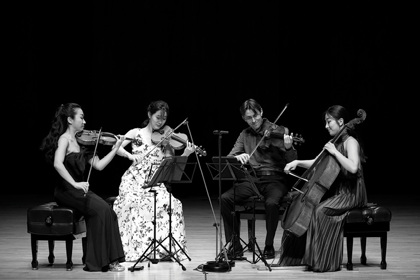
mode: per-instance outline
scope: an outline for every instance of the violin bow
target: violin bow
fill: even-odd
[[[97,148],[99,141],[101,133],[102,127],[101,127],[98,133],[98,137],[96,141],[94,152],[92,159],[92,164],[91,164],[87,179],[87,182],[89,182],[90,175],[91,173],[95,158],[96,154]]]

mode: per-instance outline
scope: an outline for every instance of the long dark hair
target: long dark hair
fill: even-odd
[[[151,102],[148,106],[147,111],[147,112],[151,114],[152,115],[158,111],[161,110],[165,112],[166,112],[167,116],[169,115],[169,108],[168,104],[165,101],[159,100]],[[142,128],[147,126],[149,122],[149,118],[147,118],[141,125]]]
[[[58,140],[61,135],[65,132],[68,126],[67,118],[69,117],[73,119],[76,114],[76,110],[81,108],[81,106],[75,103],[67,103],[59,106],[56,111],[54,117],[52,121],[50,130],[46,137],[42,141],[40,149],[44,154],[45,158],[48,163],[53,163],[54,159],[54,153],[58,146]]]

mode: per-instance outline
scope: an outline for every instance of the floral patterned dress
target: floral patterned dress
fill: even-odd
[[[166,187],[163,183],[149,188],[144,188],[148,181],[152,178],[164,156],[162,149],[154,146],[145,129],[137,129],[137,133],[132,143],[132,154],[147,155],[142,161],[136,163],[134,162],[123,175],[121,181],[119,188],[119,194],[116,198],[113,208],[117,215],[122,242],[126,261],[136,261],[141,257],[161,259],[168,255],[168,251],[175,254],[174,257],[180,261],[185,259],[187,254],[185,228],[183,213],[182,204],[179,200],[170,195]],[[176,242],[169,237],[170,228],[169,221],[169,200],[171,196],[172,222],[171,228],[172,235]],[[151,244],[154,238],[154,222],[155,193],[156,195],[156,245]]]

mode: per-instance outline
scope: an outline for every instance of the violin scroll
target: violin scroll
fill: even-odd
[[[301,134],[297,134],[292,137],[293,143],[294,145],[298,145],[297,146],[302,144],[305,143],[305,139],[303,138]]]

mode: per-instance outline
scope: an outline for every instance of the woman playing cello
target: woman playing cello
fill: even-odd
[[[325,127],[331,136],[336,136],[339,132],[343,132],[335,143],[329,142],[323,147],[330,155],[336,159],[340,169],[339,174],[312,213],[306,233],[299,237],[286,230],[283,232],[281,253],[279,264],[282,266],[307,265],[309,270],[316,272],[328,272],[340,270],[343,256],[343,228],[346,215],[350,209],[366,205],[367,199],[362,167],[364,160],[363,152],[353,130],[348,128],[343,129],[347,120],[347,112],[345,108],[339,105],[333,105],[325,111]],[[315,163],[316,159],[310,160],[295,160],[287,164],[283,170],[287,173],[299,166],[308,169]]]

